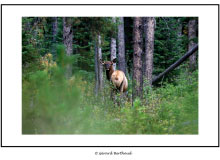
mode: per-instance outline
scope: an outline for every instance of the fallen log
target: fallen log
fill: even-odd
[[[169,67],[163,72],[161,73],[153,79],[152,84],[156,82],[166,74],[171,71],[175,69],[177,67],[183,62],[190,56],[195,52],[198,50],[198,44],[195,45],[195,46],[184,55],[182,57]]]

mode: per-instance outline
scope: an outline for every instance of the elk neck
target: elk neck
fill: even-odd
[[[113,66],[111,66],[109,70],[106,70],[106,75],[108,80],[110,81],[112,73],[115,71]]]

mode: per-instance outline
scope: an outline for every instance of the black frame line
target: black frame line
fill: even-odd
[[[3,6],[71,6],[115,6],[158,6],[218,6],[218,45],[219,43],[219,4],[1,4],[1,147],[13,147],[11,148],[18,147],[23,147],[21,148],[28,147],[52,147],[64,147],[91,148],[91,147],[98,148],[130,148],[150,148],[148,147],[157,148],[165,148],[163,147],[172,148],[181,148],[179,147],[187,148],[185,147],[192,148],[197,147],[199,148],[210,147],[212,148],[219,147],[220,140],[219,139],[219,119],[220,121],[219,112],[219,97],[218,100],[218,145],[216,146],[3,146],[2,141],[2,10]],[[219,53],[219,44],[218,47],[218,98],[219,96]]]

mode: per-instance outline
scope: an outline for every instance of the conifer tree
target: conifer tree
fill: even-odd
[[[71,56],[73,53],[72,54],[73,50],[73,38],[72,23],[72,19],[68,17],[63,17],[63,42],[66,48],[66,54],[67,56]],[[66,77],[69,78],[72,76],[72,64],[67,64],[66,67]]]
[[[141,33],[142,18],[140,17],[134,17],[134,21],[133,34],[134,37],[133,38],[134,43],[133,48],[134,48],[133,59],[133,89],[132,93],[133,101],[136,97],[140,97],[142,94],[142,85],[141,87],[142,81],[141,83],[142,77],[142,59],[141,61],[142,55],[142,45],[141,47],[142,41],[142,31]]]
[[[125,54],[125,46],[124,31],[124,19],[123,17],[119,17],[118,33],[118,69],[122,71],[126,74],[126,69]]]

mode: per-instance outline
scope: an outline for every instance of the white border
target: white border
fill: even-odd
[[[218,130],[217,126],[218,124],[218,52],[218,6],[3,6],[2,9],[3,16],[2,17],[2,83],[2,130],[3,146],[217,146]],[[199,17],[199,135],[113,135],[29,135],[21,135],[21,17],[25,16],[109,16],[194,16]]]

